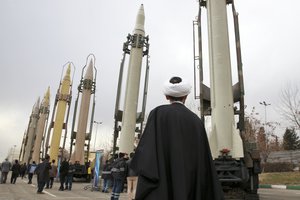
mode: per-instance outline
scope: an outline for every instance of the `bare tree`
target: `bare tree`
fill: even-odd
[[[299,130],[300,128],[300,92],[298,87],[296,86],[290,87],[292,86],[287,85],[286,88],[281,91],[281,95],[280,98],[281,102],[281,106],[279,108],[280,113],[284,119],[285,118],[289,122],[292,127]]]
[[[257,141],[258,147],[260,151],[260,153],[263,163],[266,163],[269,155],[270,153],[270,151],[268,143],[267,134],[266,135],[264,127],[260,127],[259,131],[257,133]]]
[[[268,122],[264,124],[258,119],[257,118],[259,114],[256,112],[255,107],[253,107],[250,114],[246,114],[245,119],[245,131],[244,140],[253,141],[255,141],[260,152],[260,155],[263,163],[266,163],[269,156],[272,151],[276,151],[280,149],[280,145],[278,139],[278,137],[274,134],[275,130],[279,123],[275,122]],[[268,127],[268,131],[266,133],[265,127]],[[270,137],[275,137],[276,139],[275,140]]]
[[[268,128],[266,132],[265,127],[261,127],[258,133],[257,132],[258,142],[257,140],[260,149],[263,161],[266,162],[271,152],[280,150],[280,148],[278,138],[276,135],[275,132],[276,128],[280,125],[278,122],[267,122],[266,124]],[[272,137],[277,137],[277,139],[274,140]]]
[[[257,118],[258,113],[256,113],[255,108],[256,107],[252,107],[251,113],[245,115],[245,133],[246,134],[242,135],[244,140],[251,141],[256,141],[256,135],[262,125],[260,121]]]
[[[274,135],[271,135],[271,138],[269,140],[269,148],[271,152],[275,151],[279,151],[283,150],[283,146],[281,141],[280,141],[278,136]]]

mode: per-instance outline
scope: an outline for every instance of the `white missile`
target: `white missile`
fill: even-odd
[[[34,162],[38,163],[40,162],[40,158],[41,146],[43,138],[45,132],[46,122],[48,118],[49,112],[50,91],[50,90],[49,86],[48,88],[46,94],[45,94],[41,104],[39,115],[39,118],[37,124],[35,142],[34,140],[33,152],[31,161],[36,161]]]
[[[25,145],[25,151],[23,159],[23,162],[25,162],[28,164],[31,158],[32,153],[32,149],[35,135],[39,113],[40,99],[39,97],[33,108],[32,113],[30,117],[30,120],[27,135],[27,141]]]
[[[137,111],[139,92],[141,72],[142,61],[143,57],[143,44],[141,39],[145,36],[144,25],[145,18],[143,5],[142,3],[139,10],[137,15],[135,27],[133,33],[135,41],[133,43],[132,47],[130,51],[130,55],[128,71],[127,77],[125,97],[123,117],[122,118],[122,126],[119,145],[119,152],[130,153],[134,150],[134,142],[136,125]]]
[[[83,166],[85,157],[84,152],[84,148],[87,130],[87,126],[90,107],[90,101],[92,92],[93,76],[93,66],[94,68],[93,60],[91,59],[87,68],[85,75],[83,79],[83,83],[81,101],[80,110],[78,120],[78,126],[76,136],[75,149],[74,154],[72,157],[73,164],[75,161],[79,161]]]
[[[226,1],[214,0],[207,0],[207,11],[209,46],[210,83],[211,88],[212,130],[209,140],[212,154],[215,159],[220,155],[220,150],[226,149],[231,150],[229,154],[234,158],[238,158],[243,157],[243,144],[238,130],[236,129],[234,117],[234,106],[233,101],[232,82],[231,67],[229,43]]]

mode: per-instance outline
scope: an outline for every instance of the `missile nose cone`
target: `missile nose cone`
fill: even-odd
[[[93,79],[93,64],[94,66],[93,61],[91,58],[90,61],[86,71],[86,75],[85,73],[84,79],[94,80]]]
[[[33,111],[31,111],[35,114],[37,114],[39,110],[40,102],[40,98],[39,96],[33,108]]]
[[[48,86],[46,93],[44,97],[44,100],[46,104],[48,104],[50,100],[50,86]]]
[[[37,108],[39,106],[40,102],[40,97],[38,97],[36,104]]]
[[[47,97],[51,96],[50,95],[50,86],[48,86],[46,94]]]
[[[69,76],[70,76],[71,68],[71,64],[69,64],[67,69],[67,73],[65,73]]]
[[[68,66],[66,73],[64,77],[64,80],[70,80],[71,78],[70,79],[71,69],[71,63],[69,63]]]
[[[134,27],[134,32],[137,33],[138,31],[142,33],[139,34],[144,34],[145,30],[144,32],[144,27],[145,17],[143,4],[141,4],[141,5],[138,12],[136,20],[135,29]]]

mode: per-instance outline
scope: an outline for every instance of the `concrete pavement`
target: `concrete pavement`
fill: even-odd
[[[66,190],[64,191],[58,191],[59,186],[59,182],[55,182],[52,189],[44,189],[44,194],[37,194],[36,177],[33,178],[33,184],[27,184],[28,181],[25,177],[23,180],[19,177],[17,180],[16,184],[10,184],[10,182],[5,184],[0,184],[0,200],[58,200],[60,199],[65,200],[72,199],[79,200],[105,200],[103,199],[110,200],[110,193],[103,193],[99,191],[91,191],[90,186],[91,184],[79,182],[73,182],[73,187],[71,191]],[[127,200],[127,193],[122,193],[119,200]],[[88,189],[83,188],[88,187]],[[9,177],[10,179],[10,174]]]

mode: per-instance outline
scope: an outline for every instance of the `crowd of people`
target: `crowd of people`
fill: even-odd
[[[58,173],[58,168],[54,159],[50,163],[50,156],[46,155],[38,165],[35,161],[28,165],[24,163],[20,165],[18,160],[15,160],[13,165],[9,162],[7,158],[2,162],[0,166],[1,172],[1,184],[5,184],[9,173],[11,170],[11,179],[10,183],[15,184],[18,177],[23,178],[21,179],[28,177],[28,184],[32,184],[32,180],[34,175],[36,175],[37,181],[37,194],[43,194],[43,189],[49,189],[53,188],[54,180]],[[61,184],[59,188],[60,191],[67,190],[71,190],[72,188],[73,174],[75,170],[74,166],[70,161],[69,163],[65,158],[59,169],[59,178]]]
[[[23,178],[25,174],[23,174],[23,169],[24,165],[20,165],[18,161],[19,160],[15,160],[13,164],[10,163],[7,158],[2,162],[1,167],[1,184],[5,184],[6,183],[9,171],[12,171],[11,176],[10,182],[11,184],[15,184],[17,179],[19,176]],[[26,167],[26,164],[25,165]]]
[[[59,170],[54,159],[50,163],[50,158],[47,154],[38,165],[34,160],[31,164],[27,165],[25,164],[27,163],[19,164],[19,160],[15,160],[13,165],[6,159],[2,162],[1,166],[1,184],[5,184],[9,173],[11,170],[11,184],[15,184],[18,177],[22,178],[28,178],[28,185],[33,183],[32,178],[36,175],[37,190],[37,194],[43,194],[44,189],[53,189],[54,178],[58,177],[60,182],[59,191],[72,190],[73,175],[75,171],[75,165],[70,161],[68,162],[66,158],[61,162]],[[129,166],[134,153],[130,154],[130,160],[127,154],[119,153],[119,155],[114,157],[116,159],[106,160],[106,161],[102,168],[101,178],[103,179],[102,184],[102,192],[108,193],[111,192],[113,199],[118,199],[121,192],[127,191],[130,197],[130,199],[134,199],[134,188],[136,188],[136,184],[137,178],[133,171],[132,171]],[[128,188],[125,187],[127,183]]]
[[[111,200],[118,200],[120,195],[120,193],[127,191],[128,197],[129,200],[130,200],[134,199],[137,182],[137,174],[131,169],[130,164],[132,159],[134,155],[133,151],[131,154],[130,152],[130,157],[128,157],[128,154],[124,153],[119,153],[118,156],[115,156],[115,159],[111,161],[107,160],[103,168],[102,174],[103,184],[102,188],[102,192],[108,193],[110,189],[111,191]]]

